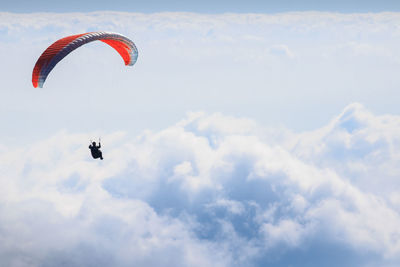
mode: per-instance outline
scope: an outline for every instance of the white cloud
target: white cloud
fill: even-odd
[[[289,47],[286,45],[275,45],[271,47],[270,50],[271,53],[276,55],[278,56],[282,56],[291,58],[295,56],[294,55],[292,51],[290,51]]]
[[[362,267],[372,262],[382,266],[400,263],[400,211],[397,206],[399,197],[397,190],[398,181],[392,178],[399,175],[397,149],[392,144],[397,143],[400,117],[390,115],[376,116],[359,104],[351,104],[327,126],[312,132],[288,135],[284,134],[285,138],[267,142],[270,132],[250,120],[215,114],[191,114],[179,123],[157,132],[148,131],[134,138],[120,132],[103,135],[104,161],[93,161],[83,140],[88,140],[88,135],[62,132],[49,139],[21,148],[6,148],[1,150],[0,201],[0,252],[3,266],[53,266],[65,261],[68,265],[157,266],[161,265],[174,266],[263,266],[268,263],[279,267],[291,262],[292,255],[302,255],[298,265],[316,261],[314,251],[317,247],[322,256],[329,252],[331,256],[322,260],[322,265],[349,265],[356,260]],[[354,145],[359,144],[375,144],[353,156]],[[330,153],[338,147],[344,151],[338,153]],[[368,186],[373,180],[380,180],[372,187]],[[357,162],[357,172],[352,169]]]
[[[277,242],[281,242],[290,247],[295,246],[299,246],[301,242],[301,238],[304,234],[305,230],[302,225],[297,222],[287,219],[279,221],[278,225],[272,225],[274,224],[267,223],[262,226],[262,230],[265,235],[265,242],[273,244]]]
[[[237,201],[225,199],[217,199],[216,201],[212,203],[207,205],[208,208],[216,208],[220,207],[225,209],[231,213],[235,215],[239,215],[243,213],[245,209],[243,204]]]
[[[358,103],[349,105],[325,126],[317,127],[347,102],[360,101],[375,110],[393,110],[398,113],[397,94],[400,34],[399,13],[359,14],[340,14],[313,12],[276,14],[234,14],[208,15],[185,13],[140,14],[113,12],[96,12],[87,14],[18,14],[0,13],[0,71],[6,77],[0,90],[0,120],[5,141],[0,146],[0,266],[57,266],[63,263],[70,266],[291,266],[397,266],[400,260],[399,155],[400,119],[398,115],[377,115]],[[139,63],[128,71],[108,48],[94,44],[83,52],[70,55],[68,64],[59,64],[41,91],[31,89],[29,78],[36,58],[44,48],[57,38],[68,34],[105,29],[120,32],[132,38],[139,47]],[[105,161],[93,161],[90,157],[86,140],[102,135]],[[264,125],[287,124],[315,130],[298,133],[279,127],[260,128],[259,121]],[[183,120],[180,115],[191,110],[203,110],[207,112],[190,112]],[[153,128],[138,134],[143,128]],[[179,117],[181,121],[170,126]]]

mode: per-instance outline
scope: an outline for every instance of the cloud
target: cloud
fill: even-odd
[[[0,14],[0,53],[3,60],[0,69],[5,76],[0,91],[2,134],[16,142],[1,141],[0,147],[0,265],[11,266],[250,266],[397,266],[400,260],[399,153],[400,119],[398,115],[376,115],[375,110],[387,110],[391,102],[396,111],[398,50],[399,40],[398,13],[358,14],[342,14],[311,12],[275,14],[231,14],[209,15],[186,13],[143,14],[114,12],[60,14]],[[33,64],[42,50],[59,36],[95,30],[117,31],[131,37],[139,47],[139,60],[133,71],[127,71],[118,57],[100,44],[70,55],[68,64],[59,64],[42,91],[33,91],[29,82]],[[100,134],[103,138],[104,161],[92,161],[85,141]],[[375,109],[370,110],[357,103],[351,104],[324,126],[318,126],[341,107],[355,99]],[[294,128],[296,123],[308,131],[294,132],[283,127],[272,127],[274,120]],[[205,112],[190,112],[184,119],[181,114],[191,110],[205,110]]]
[[[400,211],[398,207],[398,158],[397,145],[400,117],[392,115],[375,115],[359,104],[351,104],[327,125],[314,131],[288,134],[284,132],[280,140],[275,138],[276,133],[262,127],[250,119],[232,117],[221,114],[192,113],[176,124],[159,131],[147,131],[135,137],[118,131],[103,137],[104,161],[93,161],[82,141],[88,139],[88,135],[61,132],[49,139],[23,147],[5,147],[1,150],[0,199],[0,244],[1,266],[51,266],[63,264],[70,266],[160,266],[263,266],[267,264],[284,267],[290,264],[313,266],[367,266],[371,265],[387,266],[396,265],[400,259]]]
[[[270,48],[270,53],[278,56],[282,56],[291,58],[295,56],[294,55],[286,45],[275,45]]]

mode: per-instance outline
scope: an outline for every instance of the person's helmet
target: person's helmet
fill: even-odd
[[[96,144],[96,142],[92,142],[92,145],[95,146]]]

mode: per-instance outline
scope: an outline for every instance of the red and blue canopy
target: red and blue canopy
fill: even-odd
[[[133,65],[137,62],[138,52],[136,46],[131,40],[121,34],[109,32],[90,32],[88,33],[78,34],[62,38],[50,45],[42,54],[37,61],[33,70],[32,77],[32,83],[34,87],[42,87],[48,75],[58,62],[59,62],[70,53],[81,46],[90,42],[98,40],[107,44],[114,48],[122,57],[126,65]]]

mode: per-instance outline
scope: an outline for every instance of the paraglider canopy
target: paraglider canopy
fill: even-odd
[[[58,40],[51,45],[44,51],[35,64],[32,75],[32,83],[35,88],[42,87],[48,75],[58,62],[59,62],[70,53],[81,46],[90,42],[98,40],[103,42],[109,45],[113,48],[120,54],[124,61],[125,65],[133,65],[137,62],[138,52],[136,46],[131,40],[121,34],[109,32],[89,32],[65,37]]]

